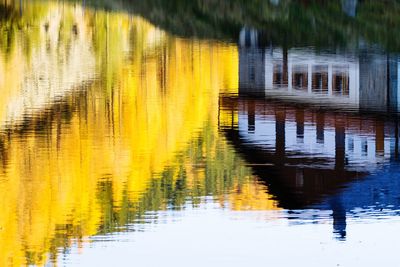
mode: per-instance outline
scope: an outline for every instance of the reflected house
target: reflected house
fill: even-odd
[[[258,37],[256,31],[245,28],[240,34],[239,49],[239,93],[242,95],[256,94],[275,98],[284,98],[292,101],[309,103],[313,102],[325,105],[338,106],[336,105],[346,106],[353,109],[359,107],[360,99],[359,81],[360,71],[359,59],[355,56],[346,56],[326,54],[317,54],[311,49],[293,49],[277,48],[270,46],[259,45],[259,40],[265,40],[261,37]]]
[[[371,115],[363,115],[359,113],[340,113],[333,110],[325,110],[314,106],[245,96],[221,95],[219,117],[224,119],[220,126],[220,131],[224,133],[236,150],[252,167],[254,174],[267,184],[269,193],[277,200],[279,207],[292,210],[311,208],[333,210],[334,231],[342,239],[346,234],[346,213],[356,208],[372,209],[390,206],[394,209],[400,208],[398,197],[400,193],[400,182],[387,174],[399,172],[400,166],[389,172],[385,172],[386,168],[398,158],[398,122]],[[376,198],[383,186],[388,188],[388,195],[379,201],[380,205],[376,206]],[[363,192],[361,198],[359,192]]]
[[[344,184],[353,180],[361,178],[378,169],[385,163],[393,161],[398,155],[398,130],[397,122],[383,119],[372,116],[366,117],[356,113],[339,113],[332,110],[325,110],[307,105],[300,106],[296,103],[270,101],[265,99],[227,95],[220,95],[220,117],[232,117],[220,124],[221,131],[225,132],[231,141],[250,163],[256,164],[258,170],[264,169],[259,176],[275,177],[274,184],[279,184],[293,193],[282,195],[281,204],[286,208],[300,208],[316,202],[323,195],[333,192]]]
[[[304,103],[314,103],[326,107],[341,107],[353,110],[382,111],[399,111],[400,86],[398,80],[400,60],[397,56],[390,56],[369,51],[345,54],[319,53],[310,48],[299,49],[277,48],[265,44],[265,38],[255,30],[245,28],[240,32],[239,47],[239,93],[243,95],[255,94],[275,98]],[[264,44],[260,44],[262,39]]]
[[[383,116],[388,110],[399,111],[399,87],[398,82],[399,62],[396,57],[376,54],[368,56],[364,54],[341,55],[318,53],[310,49],[298,49],[260,48],[254,45],[239,48],[240,57],[239,90],[238,96],[220,95],[220,116],[225,113],[232,119],[224,119],[225,124],[220,122],[220,129],[248,163],[252,165],[254,173],[268,185],[270,193],[275,196],[281,208],[292,209],[301,209],[312,207],[333,210],[334,231],[343,239],[346,234],[346,212],[358,207],[370,207],[374,205],[376,197],[374,192],[384,183],[394,183],[383,171],[389,162],[393,162],[398,158],[399,136],[397,119]],[[249,63],[262,67],[257,69],[265,75],[257,74],[263,79],[257,81],[257,87],[253,90],[254,80],[247,78]],[[382,203],[399,207],[398,198],[400,194],[400,186],[392,187],[390,196]],[[358,198],[357,190],[363,191],[362,198]],[[259,58],[255,57],[254,51],[258,51]]]

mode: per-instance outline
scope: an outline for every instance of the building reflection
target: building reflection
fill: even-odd
[[[225,117],[220,127],[238,152],[251,164],[255,174],[268,185],[269,192],[277,198],[280,207],[291,210],[313,208],[332,210],[333,231],[340,240],[346,238],[346,214],[356,208],[367,208],[378,209],[389,206],[394,209],[400,206],[397,196],[400,195],[400,187],[396,185],[397,181],[391,178],[387,168],[397,168],[395,163],[398,157],[398,127],[397,116],[386,115],[398,111],[398,96],[399,89],[397,75],[399,68],[397,57],[367,52],[354,53],[349,55],[318,53],[310,49],[286,49],[260,45],[255,31],[243,29],[239,43],[239,95],[221,94],[219,105],[220,118]],[[387,197],[377,205],[375,192],[389,186]]]
[[[272,101],[267,99],[248,98],[230,95],[220,95],[220,112],[226,113],[232,119],[227,119],[225,124],[220,123],[220,128],[230,134],[234,134],[235,141],[251,149],[256,148],[263,152],[261,161],[267,161],[279,164],[287,164],[288,168],[281,171],[288,171],[292,168],[305,165],[304,169],[311,167],[312,172],[327,171],[335,175],[339,181],[342,175],[359,177],[379,167],[382,163],[389,162],[398,156],[398,135],[396,134],[397,122],[372,116],[365,117],[354,113],[339,113],[329,110],[321,111],[320,107],[304,106],[289,103]],[[312,185],[309,190],[314,190]]]
[[[335,232],[343,238],[346,231],[346,213],[357,207],[374,207],[375,203],[373,191],[381,190],[382,186],[391,186],[391,194],[386,202],[379,202],[383,205],[398,208],[400,204],[396,198],[400,193],[400,187],[390,185],[397,181],[388,177],[387,166],[395,166],[398,155],[398,124],[396,120],[357,113],[341,113],[331,110],[309,105],[272,100],[263,98],[220,94],[220,117],[225,119],[219,123],[220,129],[246,161],[252,166],[254,174],[266,183],[270,192],[277,200],[281,208],[298,210],[313,207],[332,210]],[[362,197],[357,193],[361,190],[368,193]],[[343,193],[344,188],[351,191]],[[342,198],[348,199],[343,204]]]
[[[253,94],[275,97],[285,97],[291,100],[308,103],[312,101],[319,102],[323,105],[337,106],[370,111],[399,111],[399,92],[400,88],[398,83],[399,61],[398,56],[382,54],[378,51],[371,51],[366,48],[359,51],[345,54],[330,53],[321,51],[317,52],[310,48],[279,48],[271,46],[263,35],[252,29],[245,28],[240,32],[239,47],[239,91],[243,94]]]

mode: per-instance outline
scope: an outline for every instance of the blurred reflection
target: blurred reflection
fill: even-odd
[[[341,238],[345,238],[346,213],[356,209],[376,210],[378,212],[384,207],[395,211],[400,208],[399,195],[400,182],[396,175],[400,167],[397,162],[398,154],[398,122],[392,119],[363,114],[341,113],[310,104],[300,105],[282,101],[227,94],[220,94],[220,128],[244,159],[251,164],[254,173],[268,185],[269,191],[276,199],[281,208],[294,210],[301,209],[327,209],[332,210],[334,228]],[[373,191],[385,191],[386,198],[377,201]],[[252,131],[248,131],[250,123]]]
[[[220,104],[220,112],[225,113],[224,117],[231,116],[235,117],[230,119],[225,118],[220,124],[220,128],[226,130],[234,144],[240,146],[240,150],[251,151],[256,150],[261,153],[250,157],[251,161],[274,163],[282,167],[279,171],[291,176],[288,182],[294,185],[300,169],[302,174],[308,174],[313,178],[309,181],[315,180],[304,193],[312,199],[338,182],[342,182],[361,177],[369,172],[379,169],[382,163],[389,162],[397,157],[398,149],[395,148],[399,141],[396,132],[397,122],[371,117],[366,117],[350,113],[341,114],[327,110],[322,113],[319,107],[307,106],[300,107],[289,103],[227,95],[221,95]],[[323,176],[330,177],[329,182],[322,187],[313,185]],[[249,123],[252,123],[252,133],[248,132]],[[302,203],[308,203],[306,199],[298,199]],[[253,118],[249,120],[250,111]]]
[[[309,1],[273,1],[226,4],[222,1],[210,3],[188,2],[184,5],[174,1],[151,1],[118,1],[164,28],[180,35],[239,37],[238,44],[206,40],[177,38],[159,29],[140,17],[125,13],[96,11],[86,7],[97,6],[117,9],[102,2],[84,1],[85,6],[66,2],[0,1],[0,174],[0,209],[0,265],[39,265],[56,262],[58,254],[69,253],[68,248],[75,243],[80,248],[89,236],[113,234],[136,229],[138,224],[157,223],[157,211],[181,209],[188,205],[196,206],[211,199],[218,203],[220,209],[243,210],[262,210],[289,209],[281,212],[285,218],[305,221],[317,218],[310,210],[330,210],[334,233],[341,240],[345,240],[347,233],[347,218],[353,213],[381,216],[383,208],[398,216],[400,191],[398,158],[399,60],[396,54],[382,52],[378,47],[362,46],[356,36],[375,36],[360,26],[360,35],[354,35],[354,27],[340,24],[331,32],[332,21],[318,18],[319,13],[302,12],[309,4],[324,15],[338,8],[340,16],[357,17],[359,12],[366,12],[360,5],[374,6],[380,4],[355,1],[336,1],[331,5]],[[254,10],[267,25],[280,25],[261,31],[250,28],[241,18],[257,19]],[[309,47],[316,43],[316,47],[334,47],[342,38],[344,47],[353,47],[342,53]],[[376,43],[384,45],[388,33],[384,31]],[[262,16],[254,3],[265,8]],[[292,46],[298,42],[307,44],[300,48]],[[311,28],[307,21],[318,21]],[[225,16],[211,16],[216,12]]]
[[[22,15],[13,11],[19,6],[3,5],[12,18],[1,24],[0,35],[8,42],[0,44],[0,88],[3,93],[0,105],[0,192],[2,196],[0,222],[0,265],[39,265],[56,261],[58,253],[68,253],[68,247],[75,243],[79,246],[91,235],[127,231],[133,222],[146,223],[147,212],[168,209],[181,209],[186,202],[197,206],[206,196],[211,196],[224,207],[236,210],[276,209],[275,201],[271,200],[266,187],[257,181],[251,171],[217,131],[218,92],[222,88],[227,91],[237,88],[237,49],[234,45],[174,38],[140,18],[120,13],[93,12],[74,5],[34,2],[25,6]]]
[[[367,48],[346,53],[330,53],[326,51],[318,52],[310,48],[294,48],[290,49],[271,46],[262,32],[247,28],[243,28],[240,34],[239,45],[239,90],[241,94],[264,95],[270,97],[284,98],[291,101],[308,103],[314,102],[324,106],[340,107],[353,110],[378,111],[385,111],[398,112],[400,107],[398,98],[400,89],[398,75],[400,68],[398,55],[387,55],[377,49]]]
[[[280,207],[287,209],[302,209],[315,208],[332,210],[334,230],[340,240],[346,237],[346,214],[356,208],[380,210],[382,206],[397,210],[400,206],[397,198],[399,194],[398,179],[394,179],[388,169],[397,170],[398,146],[398,75],[399,65],[396,55],[382,55],[375,51],[366,50],[347,54],[335,53],[318,53],[312,49],[298,48],[289,49],[264,46],[257,40],[264,39],[257,31],[243,28],[239,42],[239,94],[220,94],[220,128],[245,160],[253,165],[252,170],[269,186],[269,192],[275,196]],[[374,194],[367,194],[360,198],[358,191],[371,192],[382,189],[382,184],[392,184],[387,191],[388,198],[376,205]],[[258,68],[262,65],[262,74],[258,80],[251,79],[249,70]],[[243,39],[248,33],[253,37],[247,40]],[[288,86],[281,86],[286,80]]]
[[[374,44],[391,51],[400,51],[400,40],[394,37],[398,35],[399,23],[398,19],[399,8],[397,0],[374,1],[342,0],[332,0],[328,1],[308,0],[297,1],[289,0],[277,0],[261,1],[257,0],[237,1],[226,0],[196,1],[191,1],[183,3],[179,0],[106,0],[102,1],[94,0],[76,0],[84,5],[111,10],[123,10],[140,15],[159,27],[178,36],[207,38],[232,41],[237,39],[242,26],[254,27],[264,32],[268,40],[281,46],[294,47],[341,48],[360,48],[366,43]],[[259,42],[264,38],[258,38]]]

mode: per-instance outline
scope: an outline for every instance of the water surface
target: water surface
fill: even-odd
[[[382,5],[374,2],[340,1],[307,4],[293,1],[268,1],[263,4],[220,3],[197,4],[110,1],[102,3],[65,1],[2,1],[0,5],[0,164],[0,264],[7,266],[35,265],[126,266],[134,265],[157,266],[162,264],[183,266],[226,265],[320,266],[397,265],[396,248],[399,243],[400,183],[398,111],[400,107],[399,60],[395,30],[384,26],[397,25],[395,0]],[[384,10],[383,15],[366,20],[373,10]],[[166,16],[172,7],[176,12],[174,16]],[[257,12],[257,8],[266,10],[265,14]]]

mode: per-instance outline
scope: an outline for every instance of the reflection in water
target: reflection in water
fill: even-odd
[[[100,242],[108,237],[116,239],[133,231],[148,229],[145,225],[164,221],[163,213],[174,218],[180,211],[215,204],[219,211],[275,211],[262,218],[289,221],[289,225],[330,222],[336,237],[341,240],[347,240],[349,218],[398,216],[400,205],[400,186],[398,157],[399,57],[368,46],[342,54],[310,48],[277,47],[266,33],[247,27],[238,32],[239,44],[206,40],[177,38],[154,26],[142,18],[124,13],[99,11],[66,2],[17,2],[3,1],[0,5],[0,117],[0,200],[0,265],[39,265],[58,262],[70,253],[70,248],[84,248],[89,241]],[[350,17],[356,17],[361,1],[338,1],[340,10]],[[269,1],[274,10],[291,5],[289,1]],[[139,12],[147,6],[138,4]]]
[[[257,42],[257,31],[243,28],[239,42],[239,94],[220,94],[219,117],[228,117],[220,121],[220,128],[246,161],[252,164],[254,173],[267,184],[270,192],[284,209],[308,209],[312,208],[332,210],[334,232],[343,240],[346,235],[346,214],[356,209],[371,212],[371,210],[380,211],[382,207],[391,209],[397,212],[400,206],[398,199],[400,192],[397,178],[393,179],[393,175],[398,171],[398,147],[399,143],[397,114],[389,117],[387,112],[398,112],[397,97],[399,91],[397,74],[399,65],[396,57],[363,52],[346,55],[316,52],[311,49],[292,49],[264,47]],[[376,202],[376,192],[384,189],[386,197]],[[250,70],[254,68],[260,70],[260,74],[252,77]],[[243,39],[248,33],[254,38]],[[282,85],[287,81],[287,87]],[[358,192],[365,192],[362,196]]]
[[[399,93],[400,89],[398,75],[400,68],[399,60],[397,55],[387,55],[380,51],[372,48],[346,54],[332,54],[327,51],[317,52],[310,48],[301,49],[297,48],[292,49],[272,47],[263,35],[252,29],[243,28],[240,35],[239,46],[240,92],[248,94],[259,94],[271,97],[277,96],[286,98],[291,101],[310,102],[315,102],[325,106],[340,107],[356,110],[375,111],[384,111],[399,112]],[[246,38],[249,34],[253,38]],[[262,45],[266,42],[270,45]]]
[[[0,222],[0,257],[4,265],[39,264],[55,260],[60,251],[66,252],[72,243],[82,244],[87,236],[126,230],[129,224],[140,219],[145,212],[163,209],[179,209],[188,199],[196,206],[203,196],[211,195],[224,206],[229,202],[232,209],[273,209],[277,206],[269,197],[265,187],[254,180],[250,170],[222,137],[218,137],[215,117],[209,114],[216,114],[219,88],[237,88],[236,46],[173,38],[137,17],[84,10],[78,6],[34,3],[27,6],[22,15],[12,13],[21,28],[9,30],[10,24],[2,24],[1,35],[11,41],[1,46],[0,69],[2,93],[1,166],[0,190],[2,196]]]
[[[318,106],[301,106],[268,100],[228,94],[220,94],[220,128],[244,159],[252,165],[253,172],[268,185],[269,191],[278,202],[279,207],[292,210],[307,209],[332,210],[334,228],[341,238],[345,238],[346,228],[346,213],[359,209],[356,216],[366,215],[386,209],[396,212],[400,209],[399,194],[399,179],[395,178],[400,166],[397,162],[398,154],[398,122],[373,116],[367,117],[352,113],[341,114],[333,111],[322,112]],[[385,197],[377,200],[376,192],[385,192]]]
[[[221,95],[220,108],[227,116],[232,116],[232,119],[224,119],[225,123],[221,123],[221,127],[229,132],[233,142],[244,149],[254,152],[259,149],[261,154],[253,157],[257,161],[262,162],[266,160],[272,163],[287,165],[289,169],[282,169],[282,171],[291,173],[293,185],[294,184],[301,168],[302,173],[310,171],[310,175],[318,179],[322,176],[333,177],[329,181],[353,178],[358,178],[367,172],[379,169],[382,164],[395,159],[398,153],[396,146],[399,138],[396,134],[397,122],[382,120],[374,117],[366,118],[350,113],[341,114],[331,111],[321,112],[320,108],[306,107],[301,107],[259,99],[238,97],[230,95]],[[314,193],[322,188],[310,184],[309,189]],[[252,123],[252,131],[247,130]]]

